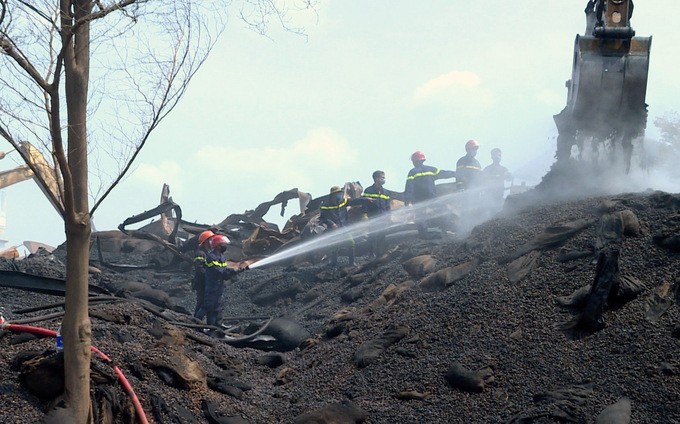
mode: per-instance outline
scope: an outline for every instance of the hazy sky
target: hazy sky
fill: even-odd
[[[218,223],[230,214],[250,209],[293,187],[320,197],[332,186],[355,180],[369,186],[374,169],[387,171],[387,188],[402,192],[412,152],[421,149],[427,156],[427,164],[453,170],[467,140],[474,137],[482,144],[478,157],[483,166],[490,164],[489,151],[496,146],[503,150],[503,162],[514,174],[516,183],[536,184],[552,163],[557,133],[552,118],[566,103],[565,82],[571,75],[574,36],[585,31],[584,0],[488,2],[453,0],[406,1],[402,0],[320,0],[316,14],[291,15],[294,23],[306,27],[307,38],[272,29],[268,39],[249,31],[232,10],[229,26],[180,104],[152,135],[130,175],[98,210],[93,219],[98,230],[115,229],[125,218],[157,206],[163,182],[170,185],[172,198],[182,207],[185,219],[207,224]],[[653,35],[647,102],[649,106],[648,143],[658,138],[653,118],[666,112],[680,110],[680,80],[677,76],[680,30],[671,11],[677,10],[677,0],[636,1],[632,25],[639,36]],[[56,245],[64,241],[63,223],[34,183],[27,181],[5,189],[8,245],[34,240]],[[648,186],[671,190],[663,181],[649,181]],[[266,218],[281,225],[277,207]],[[286,217],[299,211],[291,201]],[[0,169],[15,166],[6,159]]]

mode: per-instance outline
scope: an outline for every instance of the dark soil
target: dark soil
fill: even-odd
[[[224,317],[285,316],[301,324],[314,335],[303,347],[283,353],[283,365],[263,360],[264,350],[233,346],[193,329],[174,325],[167,321],[195,322],[181,310],[193,311],[194,299],[188,269],[141,270],[123,273],[105,269],[92,275],[92,283],[114,289],[127,281],[144,282],[171,295],[171,308],[165,306],[162,319],[133,301],[92,306],[93,344],[109,356],[128,377],[152,422],[192,422],[188,419],[171,416],[184,408],[197,423],[209,422],[201,408],[203,400],[211,400],[223,416],[240,416],[250,423],[287,423],[304,414],[343,401],[363,411],[369,423],[594,423],[602,410],[625,397],[632,401],[632,423],[680,423],[680,320],[678,271],[680,260],[673,237],[680,231],[679,197],[659,192],[596,198],[541,206],[531,201],[516,200],[512,211],[475,228],[468,237],[422,240],[406,234],[389,237],[389,257],[382,261],[359,257],[357,267],[334,271],[324,263],[275,266],[243,272],[225,291]],[[641,282],[644,289],[632,300],[608,306],[603,314],[604,328],[596,332],[569,328],[579,311],[558,305],[556,300],[594,282],[598,250],[618,248],[620,273]],[[54,349],[54,339],[26,339],[6,331],[0,337],[0,422],[29,423],[40,421],[51,402],[32,395],[20,381],[16,359],[21,352]],[[174,351],[182,351],[211,377],[228,374],[239,389],[223,395],[201,380],[177,389],[157,371],[158,364],[170,363]],[[507,274],[512,259],[551,225],[589,219],[594,223],[554,244],[533,249],[541,255],[525,277],[512,283]],[[469,262],[477,265],[471,273],[437,291],[425,291],[401,264],[422,254],[435,257],[435,271]],[[23,314],[14,312],[22,308],[62,301],[59,297],[1,288],[3,314],[10,322],[57,311],[61,308]],[[602,214],[631,210],[640,222],[640,234],[610,237],[602,247]],[[1,267],[63,278],[63,259],[58,252],[53,256],[33,256]],[[479,391],[458,388],[445,377],[454,363],[472,372],[482,369],[485,379]],[[369,360],[357,361],[357,351],[376,344],[383,347]],[[361,417],[335,415],[336,421],[301,419],[295,422],[361,422]],[[594,254],[561,263],[561,253],[592,250]],[[391,285],[407,288],[398,294],[380,296]],[[59,318],[33,324],[56,330]],[[160,414],[158,404],[158,398],[173,406]],[[115,262],[140,263],[140,258],[120,257]],[[112,385],[121,398],[125,396],[117,384]]]

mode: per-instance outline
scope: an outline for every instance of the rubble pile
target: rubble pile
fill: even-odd
[[[91,283],[109,291],[108,300],[90,303],[94,344],[125,372],[151,420],[158,423],[423,423],[629,423],[680,422],[680,281],[677,274],[680,264],[680,196],[656,191],[543,205],[517,198],[504,214],[475,228],[469,236],[426,240],[398,233],[388,237],[388,252],[381,258],[358,257],[357,266],[333,269],[324,262],[275,265],[245,271],[225,289],[224,323],[233,325],[229,333],[241,330],[246,340],[224,340],[215,328],[207,335],[187,311],[193,311],[194,296],[190,287],[191,271],[186,265],[126,269],[102,266],[93,246]],[[38,393],[31,381],[41,376],[39,364],[54,360],[54,340],[5,331],[0,334],[0,410],[8,423],[39,421],[59,390]],[[109,366],[93,357],[93,390],[102,422],[134,422],[129,402],[112,377]],[[21,309],[60,302],[60,297],[1,287],[4,317],[14,322],[61,311],[59,306],[24,313]],[[37,273],[63,279],[63,249],[52,254],[40,254],[21,260],[0,262],[0,270]],[[112,264],[140,263],[140,254],[120,252],[106,256]],[[59,317],[33,323],[54,330],[59,326]]]

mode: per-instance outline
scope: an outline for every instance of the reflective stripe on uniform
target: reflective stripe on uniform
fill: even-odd
[[[199,262],[206,263],[206,261],[205,257],[201,256],[198,256],[194,258],[193,262]]]
[[[320,206],[320,209],[325,210],[330,210],[337,209],[341,208],[347,204],[348,200],[346,198],[342,203],[336,206]]]
[[[390,196],[383,194],[377,194],[367,193],[363,193],[362,196],[363,197],[377,198],[381,199],[390,200]]]
[[[206,266],[209,267],[228,267],[228,263],[226,262],[221,262],[215,261],[207,262],[206,260]]]
[[[481,170],[481,167],[475,166],[458,166],[457,169],[470,169]]]
[[[429,176],[436,176],[441,171],[438,169],[437,168],[436,172],[429,171],[415,174],[407,177],[407,180],[413,180],[418,177]]]

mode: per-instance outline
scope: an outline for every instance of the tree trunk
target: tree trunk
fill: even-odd
[[[87,138],[87,99],[88,95],[90,36],[89,23],[84,19],[90,15],[92,6],[90,0],[61,0],[62,35],[64,54],[64,70],[68,128],[67,169],[63,169],[66,210],[65,226],[67,242],[67,264],[65,314],[62,329],[64,343],[65,377],[65,400],[75,423],[90,423],[92,419],[90,395],[90,368],[91,326],[88,314],[88,284],[89,244],[91,229],[89,210]]]
[[[91,230],[89,216],[84,216],[80,223],[69,218],[65,224],[67,240],[67,267],[65,313],[62,325],[62,334],[64,342],[65,376],[65,395],[66,403],[74,419],[74,423],[87,423],[91,421],[90,382],[90,364],[91,326],[88,314],[88,288],[89,242]]]

